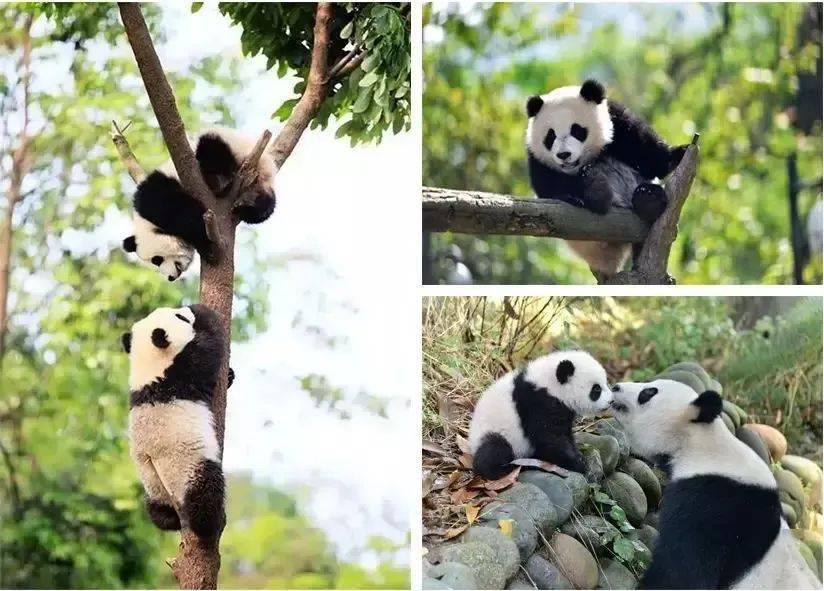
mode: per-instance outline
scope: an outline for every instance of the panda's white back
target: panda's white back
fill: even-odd
[[[482,441],[483,436],[490,432],[500,433],[510,444],[516,457],[529,457],[533,450],[522,428],[520,418],[517,412],[512,395],[514,388],[514,379],[517,372],[512,371],[496,381],[484,391],[477,403],[471,420],[469,436],[469,443],[472,454],[476,452]]]

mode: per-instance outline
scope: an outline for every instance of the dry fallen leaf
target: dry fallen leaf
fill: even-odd
[[[508,487],[515,483],[519,474],[521,469],[520,467],[516,467],[513,471],[498,480],[487,482],[484,487],[487,490],[498,491]]]
[[[468,524],[473,524],[477,519],[480,508],[476,506],[468,505],[464,505],[464,508]]]
[[[448,455],[448,451],[440,445],[434,442],[427,440],[422,440],[422,449],[428,452],[444,456]]]
[[[569,475],[569,471],[552,463],[532,458],[521,458],[512,461],[510,464],[523,467],[529,467],[538,468],[544,471],[555,473],[561,476],[565,477]]]
[[[451,528],[445,532],[444,537],[445,541],[451,539],[459,535],[469,528],[469,524],[463,524],[463,525]]]
[[[510,538],[512,537],[514,525],[514,519],[499,519],[498,524],[501,531],[504,535]]]
[[[467,469],[472,469],[473,461],[473,456],[467,454],[463,454],[458,458],[461,465],[462,465]]]
[[[422,498],[427,496],[431,492],[434,490],[435,474],[430,471],[425,471],[422,475]]]
[[[467,439],[459,435],[456,435],[455,439],[458,447],[461,452],[465,454],[470,454],[471,452],[468,441]]]
[[[450,399],[446,396],[442,395],[438,395],[437,399],[438,405],[438,412],[442,420],[446,432],[449,433],[452,431],[452,427],[455,422],[459,420],[461,412],[457,405]]]
[[[474,488],[484,488],[486,484],[486,480],[479,476],[475,476],[468,482],[464,486],[471,489]]]
[[[455,504],[461,505],[474,498],[480,494],[480,490],[469,490],[462,488],[450,495],[450,500]]]

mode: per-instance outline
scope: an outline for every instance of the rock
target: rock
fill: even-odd
[[[720,415],[722,420],[729,431],[734,435],[736,434],[735,424],[727,413],[722,412]]]
[[[723,395],[723,386],[717,381],[713,379],[711,379],[709,383],[709,385],[708,389],[714,391],[720,395]]]
[[[786,439],[782,433],[773,427],[766,425],[754,423],[747,423],[745,426],[753,429],[759,434],[767,446],[771,456],[774,461],[779,461],[786,453],[788,447]]]
[[[514,521],[513,525],[512,540],[518,548],[521,561],[526,560],[536,549],[538,537],[538,531],[531,518],[524,510],[517,506],[499,501],[494,501],[482,510],[478,519],[481,526],[499,529],[498,521],[504,519],[510,519]]]
[[[796,475],[807,485],[813,486],[821,482],[822,478],[822,469],[813,461],[800,456],[788,454],[781,458],[781,464],[784,469],[788,470]]]
[[[533,484],[516,482],[513,486],[500,494],[496,500],[507,503],[511,503],[518,506],[528,514],[541,532],[551,536],[551,532],[560,521],[555,510],[548,497],[542,490]]]
[[[700,379],[703,389],[710,389],[710,385],[713,380],[702,366],[695,362],[681,362],[673,365],[666,369],[664,373],[667,373],[671,371],[684,370],[694,374]]]
[[[486,544],[478,542],[465,542],[440,546],[434,551],[439,563],[429,571],[431,577],[439,572],[435,568],[446,563],[459,563],[470,568],[475,580],[475,587],[463,587],[461,588],[492,589],[502,589],[505,584],[506,580],[503,568],[496,558],[494,551]],[[455,577],[460,573],[467,573],[461,569],[451,571]]]
[[[659,532],[652,526],[648,524],[641,524],[639,527],[629,533],[628,537],[641,541],[648,549],[653,550],[659,535]]]
[[[640,484],[627,474],[622,472],[616,472],[605,479],[603,485],[613,499],[623,508],[626,513],[628,521],[633,525],[637,526],[641,524],[647,512],[647,503],[646,496]]]
[[[806,510],[804,503],[795,499],[786,491],[779,489],[779,500],[783,503],[789,505],[795,512],[797,519],[797,525],[801,525],[805,522]]]
[[[575,441],[579,446],[582,444],[591,446],[598,449],[600,456],[604,474],[606,475],[610,474],[615,470],[620,454],[618,441],[613,437],[609,435],[599,435],[583,432],[575,433]]]
[[[790,528],[794,528],[796,526],[798,519],[797,515],[793,507],[787,503],[781,501],[782,514],[784,518],[787,522]]]
[[[517,546],[512,539],[507,536],[499,529],[494,529],[490,527],[470,527],[460,538],[460,542],[480,542],[486,544],[492,549],[503,569],[506,581],[517,574],[520,561],[520,554]]]
[[[630,454],[630,446],[628,437],[626,433],[614,417],[609,419],[602,419],[596,422],[593,426],[595,433],[602,435],[608,435],[614,437],[618,443],[619,447],[619,453],[622,459]]]
[[[676,381],[691,387],[695,392],[700,394],[707,389],[700,378],[693,373],[685,370],[668,370],[655,379],[666,379]]]
[[[652,512],[649,512],[645,518],[644,521],[645,524],[649,525],[657,530],[659,529],[659,513],[656,511]]]
[[[539,554],[533,554],[524,565],[528,575],[534,583],[534,587],[528,588],[549,589],[573,589],[572,585],[556,566]]]
[[[783,491],[790,495],[793,499],[802,504],[805,504],[806,498],[801,480],[794,473],[782,468],[775,468],[774,475],[780,491]]]
[[[800,541],[796,541],[796,545],[801,555],[804,559],[807,564],[810,568],[810,570],[817,574],[819,571],[818,564],[814,555],[811,549],[804,543]]]
[[[769,450],[758,432],[745,425],[735,431],[735,435],[746,444],[768,465],[770,465],[770,457]]]
[[[742,425],[747,423],[749,420],[748,414],[739,406],[731,401],[730,404],[732,407],[738,414]]]
[[[574,504],[574,500],[573,495],[564,478],[556,474],[544,472],[537,470],[529,470],[521,472],[518,479],[521,482],[531,484],[538,487],[547,497],[555,510],[558,523],[563,523],[567,521],[572,511]]]
[[[652,557],[652,553],[648,546],[643,542],[639,539],[633,539],[633,544],[636,549],[636,556],[649,563]]]
[[[658,507],[662,494],[661,485],[652,469],[648,464],[637,458],[629,457],[619,465],[618,470],[631,476],[641,487],[646,497],[648,510]]]
[[[722,400],[722,409],[725,414],[727,414],[734,424],[736,429],[736,430],[741,427],[741,419],[739,414],[733,404],[726,400]]]
[[[564,480],[565,484],[572,494],[573,500],[573,508],[576,509],[581,506],[588,497],[590,491],[588,482],[584,475],[576,472],[570,472]]]
[[[582,517],[574,516],[562,526],[561,531],[567,535],[573,537],[582,543],[587,549],[596,554],[602,552],[604,547],[601,541],[604,536],[614,535],[619,533],[618,529],[611,523],[599,515],[583,515]]]
[[[802,530],[791,530],[791,534],[808,546],[812,552],[818,564],[816,571],[820,574],[822,573],[822,534],[820,531]]]
[[[577,589],[593,589],[598,583],[598,565],[594,558],[578,540],[562,533],[556,533],[549,545],[547,558],[559,569],[562,575]]]
[[[473,568],[459,562],[443,562],[431,567],[427,576],[431,579],[437,581],[447,587],[433,587],[439,589],[443,588],[456,589],[476,589],[478,586]]]
[[[530,582],[525,576],[519,575],[509,582],[505,589],[510,590],[533,590],[538,588]]]
[[[603,558],[599,560],[599,572],[598,589],[633,589],[637,586],[637,581],[631,572],[625,566],[618,562],[607,558]]]
[[[436,579],[424,576],[422,580],[422,589],[427,590],[448,590],[452,588]]]
[[[604,479],[604,470],[600,454],[597,448],[591,447],[581,451],[587,466],[586,478],[589,483],[597,483]]]

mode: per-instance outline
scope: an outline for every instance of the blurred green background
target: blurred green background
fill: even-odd
[[[680,220],[680,232],[670,259],[670,273],[682,284],[792,283],[793,275],[788,196],[788,157],[796,153],[800,178],[814,185],[799,195],[802,224],[814,202],[821,198],[822,155],[821,96],[822,79],[821,4],[789,3],[645,4],[484,4],[462,5],[435,3],[424,8],[423,185],[487,191],[526,197],[532,195],[525,166],[525,97],[593,77],[607,85],[609,95],[645,117],[670,144],[688,143],[694,131],[700,133],[701,166]],[[433,264],[431,282],[447,282],[454,269],[453,256],[462,260],[478,283],[594,283],[590,272],[558,239],[432,234],[425,237]],[[818,255],[803,269],[805,282],[821,283],[821,259]]]

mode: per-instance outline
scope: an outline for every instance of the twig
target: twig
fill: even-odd
[[[330,75],[330,77],[333,81],[341,79],[348,75],[358,67],[363,61],[368,54],[368,52],[362,52],[356,57],[344,66],[334,75]]]
[[[357,56],[359,56],[361,61],[366,52],[361,52],[362,48],[362,44],[358,42],[355,47],[344,56],[335,64],[330,68],[326,80],[327,83],[338,77],[338,76],[351,60]]]
[[[113,119],[112,123],[114,131],[112,132],[111,137],[119,155],[129,174],[137,185],[144,179],[146,175],[133,152],[124,134],[131,124],[131,120],[126,126],[121,129]]]

